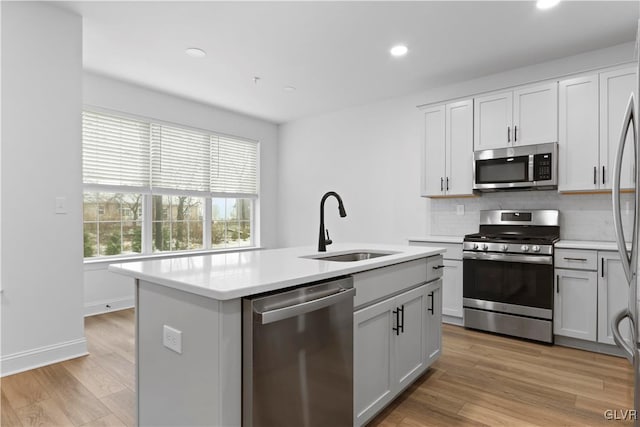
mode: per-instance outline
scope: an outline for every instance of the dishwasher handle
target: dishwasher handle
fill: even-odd
[[[356,291],[355,288],[346,289],[340,288],[336,292],[326,296],[298,304],[262,312],[254,311],[258,321],[263,325],[286,319],[308,313],[337,303],[345,299],[354,297]]]

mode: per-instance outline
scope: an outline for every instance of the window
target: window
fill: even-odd
[[[170,125],[98,112],[84,111],[83,118],[84,244],[84,257],[95,257],[254,246],[254,206],[258,196],[257,165],[258,146],[256,142]]]
[[[203,249],[203,234],[204,230],[203,223],[203,199],[189,196],[152,196],[153,211],[152,230],[154,252],[189,250]]]
[[[212,198],[212,207],[211,243],[213,248],[221,248],[251,246],[252,244],[251,233],[252,199]]]
[[[142,217],[137,214],[141,212],[142,194],[85,192],[83,205],[84,227],[84,256],[88,257],[127,254],[139,254],[142,250]]]

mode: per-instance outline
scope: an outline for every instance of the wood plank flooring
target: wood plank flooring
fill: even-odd
[[[631,407],[633,395],[631,367],[625,359],[556,346],[550,346],[466,330],[455,326],[443,325],[443,354],[427,373],[406,390],[400,397],[371,422],[369,426],[386,427],[505,425],[511,426],[610,425],[631,425],[623,420],[607,421],[603,415],[606,410],[620,411]],[[90,355],[4,378],[0,381],[0,426],[134,426],[135,382],[134,310],[125,310],[84,319]]]

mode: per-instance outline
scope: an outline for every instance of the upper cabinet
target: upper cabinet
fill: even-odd
[[[557,82],[552,82],[518,88],[512,91],[497,92],[474,98],[474,151],[553,142],[558,141],[558,101]]]
[[[613,172],[623,117],[629,97],[635,86],[636,73],[633,67],[562,80],[559,85],[559,192],[611,190],[613,178]],[[625,148],[621,173],[621,188],[633,188],[633,146],[630,133]]]
[[[604,178],[604,188],[608,189],[612,188],[613,174],[623,118],[629,98],[632,91],[637,98],[636,88],[637,78],[635,67],[600,73],[600,162]],[[631,132],[628,132],[626,141],[621,172],[621,188],[633,188],[634,179],[633,162],[633,137]]]
[[[430,107],[424,110],[425,124],[425,135],[423,155],[423,176],[422,195],[427,197],[458,196],[471,195],[473,182],[473,100],[466,100]]]

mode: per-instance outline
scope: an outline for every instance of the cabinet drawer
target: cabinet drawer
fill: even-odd
[[[421,246],[443,248],[447,249],[443,255],[444,259],[458,260],[462,260],[462,244],[453,243],[449,243],[422,241],[409,241],[409,246]]]
[[[356,274],[353,275],[354,285],[356,289],[356,294],[354,300],[354,307],[360,307],[373,302],[434,279],[442,275],[442,269],[433,269],[434,266],[442,265],[443,260],[441,256],[435,256],[393,265]]]
[[[556,268],[576,269],[598,271],[597,258],[597,251],[589,250],[561,249],[556,249],[554,257],[555,265]]]

